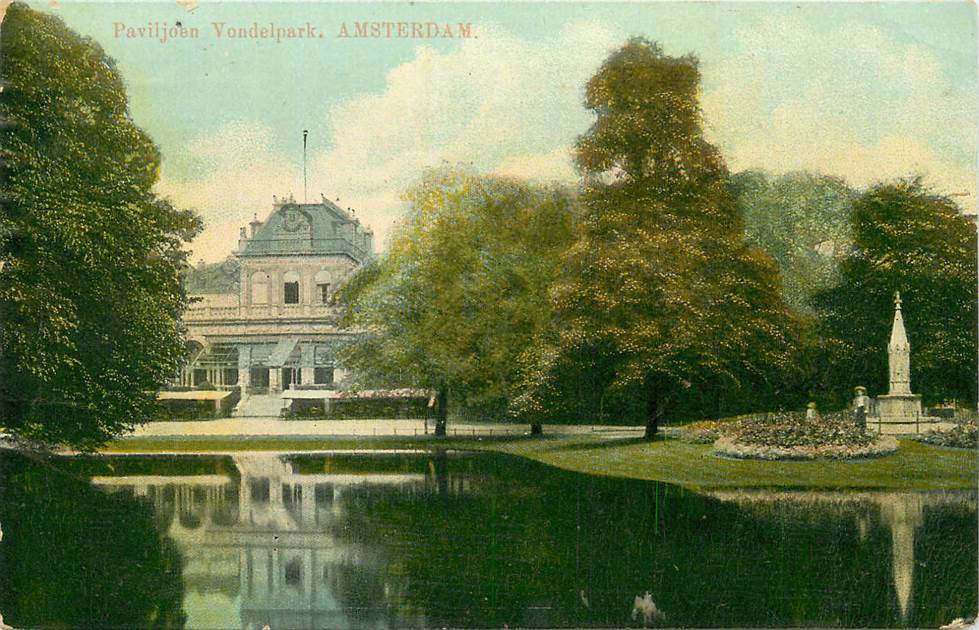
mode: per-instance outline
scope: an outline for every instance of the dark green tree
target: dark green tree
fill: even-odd
[[[913,389],[934,403],[948,399],[976,402],[977,335],[976,264],[976,228],[961,212],[953,201],[926,188],[918,178],[874,185],[856,200],[851,219],[853,250],[841,263],[839,284],[816,295],[816,303],[823,322],[826,383],[821,386],[842,404],[857,384],[867,386],[872,393],[886,393],[888,386],[887,347],[893,318],[895,293],[899,291],[903,299],[904,320],[911,345],[911,373]]]
[[[807,315],[813,313],[812,296],[836,283],[838,263],[850,247],[849,212],[858,194],[839,178],[805,172],[795,172],[773,177],[761,171],[746,171],[731,176],[731,186],[744,219],[747,240],[770,255],[778,263],[786,303],[796,311]]]
[[[728,173],[719,152],[703,138],[698,97],[700,74],[694,57],[670,58],[648,40],[633,39],[606,60],[586,87],[586,106],[596,115],[595,122],[576,144],[576,162],[584,178],[581,234],[562,262],[565,274],[552,291],[560,330],[556,348],[539,352],[546,361],[530,381],[520,404],[532,409],[545,410],[567,390],[561,379],[578,365],[589,373],[583,380],[612,398],[641,400],[649,439],[669,410],[677,412],[681,401],[718,399],[720,393],[772,391],[770,376],[788,367],[794,343],[794,324],[781,297],[777,267],[764,252],[746,245],[742,217],[727,185]]]
[[[344,351],[343,362],[358,371],[363,382],[402,386],[408,383],[438,391],[437,435],[444,435],[450,394],[460,410],[498,417],[506,413],[508,402],[515,397],[522,356],[552,323],[552,311],[547,292],[557,273],[560,255],[573,239],[572,199],[563,191],[499,177],[481,176],[444,168],[430,173],[404,196],[409,205],[407,220],[387,252],[377,263],[364,269],[341,291],[340,298],[346,305],[345,323],[365,332]]]
[[[0,106],[4,126],[0,138],[5,170],[2,184],[3,210],[0,220],[0,261],[0,424],[27,438],[90,448],[144,420],[153,402],[153,393],[177,368],[184,352],[178,321],[186,299],[177,274],[186,261],[183,247],[202,225],[190,211],[178,211],[152,192],[159,173],[160,154],[150,139],[129,117],[125,87],[113,61],[95,43],[72,32],[58,19],[16,3],[9,6],[2,27],[3,90]]]

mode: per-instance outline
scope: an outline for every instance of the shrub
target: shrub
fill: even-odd
[[[957,425],[950,429],[945,431],[941,431],[929,432],[917,438],[919,441],[930,444],[947,447],[962,448],[968,448],[973,449],[977,448],[977,424],[973,421]]]
[[[732,426],[726,433],[738,443],[772,447],[864,446],[874,443],[875,434],[857,427],[848,412],[840,412],[829,414],[815,420],[806,420],[804,412],[779,412],[763,416],[757,416],[753,419],[740,421]]]
[[[745,459],[783,460],[844,459],[875,457],[894,453],[898,447],[897,440],[891,436],[881,436],[867,444],[824,444],[813,446],[799,446],[787,447],[740,443],[728,436],[721,436],[714,445],[714,453],[721,456]]]
[[[850,413],[845,411],[831,414],[812,420],[807,420],[804,412],[781,412],[747,417],[732,423],[723,423],[719,426],[720,436],[714,444],[714,453],[731,457],[777,460],[784,459],[839,459],[880,456],[894,452],[899,447],[895,438],[877,435],[864,429],[857,427]]]

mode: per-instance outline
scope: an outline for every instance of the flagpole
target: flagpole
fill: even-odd
[[[306,157],[307,153],[307,140],[308,130],[303,129],[303,169],[304,189],[303,202],[306,203],[308,202],[307,195],[307,161]]]

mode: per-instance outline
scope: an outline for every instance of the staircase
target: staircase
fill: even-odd
[[[249,394],[242,397],[232,414],[235,417],[279,417],[284,401],[278,394]]]

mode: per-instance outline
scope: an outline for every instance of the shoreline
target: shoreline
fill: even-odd
[[[186,436],[132,437],[113,442],[95,453],[107,456],[122,455],[229,455],[237,452],[260,451],[336,454],[354,454],[453,451],[491,452],[522,457],[564,470],[591,475],[666,482],[692,489],[729,488],[806,488],[939,490],[977,488],[977,452],[964,449],[948,449],[905,439],[900,441],[897,452],[874,458],[855,460],[776,461],[720,458],[712,454],[710,445],[689,444],[673,439],[658,439],[648,443],[639,437],[579,434],[551,435],[542,436],[472,437],[318,436]]]

